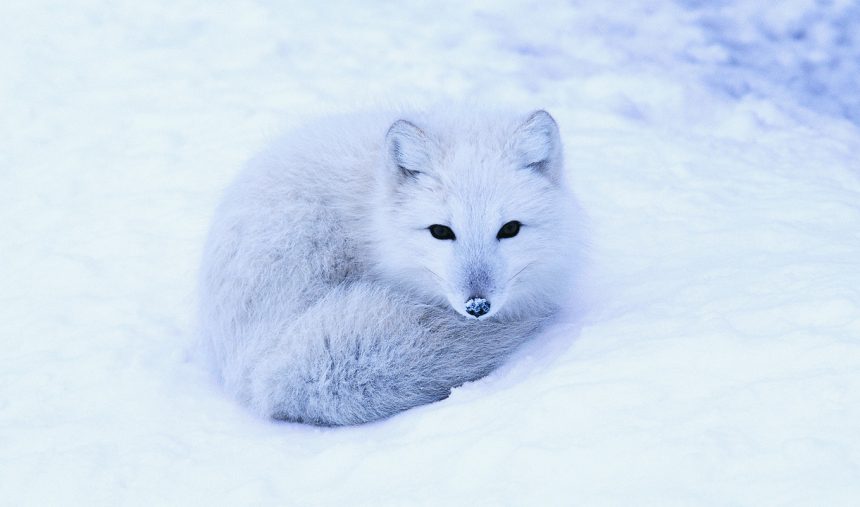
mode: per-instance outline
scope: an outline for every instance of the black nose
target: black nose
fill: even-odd
[[[471,315],[477,318],[486,314],[490,311],[490,302],[483,298],[478,296],[475,296],[466,301],[466,312]]]

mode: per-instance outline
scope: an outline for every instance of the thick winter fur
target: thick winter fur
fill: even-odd
[[[204,344],[227,389],[258,412],[272,418],[322,425],[355,424],[386,417],[410,407],[446,398],[452,387],[485,376],[545,323],[564,300],[570,256],[570,197],[565,188],[561,145],[556,122],[543,110],[521,115],[459,111],[455,114],[441,112],[357,115],[327,119],[290,133],[252,161],[233,184],[216,214],[204,255],[201,284],[201,323]],[[479,320],[466,313],[465,301],[477,294],[491,302],[491,310]],[[453,240],[436,240],[427,228],[434,224],[448,225],[457,237]],[[499,228],[513,220],[523,223],[516,237],[497,239]]]

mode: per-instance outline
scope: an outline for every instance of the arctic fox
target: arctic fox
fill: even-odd
[[[356,424],[384,418],[408,408],[446,398],[452,388],[487,375],[552,317],[564,300],[570,271],[571,197],[565,186],[560,135],[554,119],[544,110],[521,115],[473,111],[354,115],[326,119],[289,133],[252,160],[229,189],[214,218],[202,264],[200,321],[203,342],[226,389],[260,414],[276,419],[327,426]]]

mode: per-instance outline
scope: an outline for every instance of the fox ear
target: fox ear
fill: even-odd
[[[559,182],[562,164],[562,155],[560,135],[557,124],[550,114],[543,110],[539,110],[530,114],[523,124],[518,127],[514,134],[513,147],[523,168],[545,176],[555,182]]]
[[[429,162],[429,141],[424,131],[412,123],[401,119],[391,125],[386,136],[386,142],[389,164],[396,172],[399,181],[412,180],[417,179],[418,175],[425,171]]]

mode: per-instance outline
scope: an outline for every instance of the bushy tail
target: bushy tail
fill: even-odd
[[[411,407],[445,398],[453,387],[484,376],[497,366],[527,337],[540,325],[541,319],[517,322],[469,321],[443,308],[410,302],[405,296],[368,283],[356,283],[335,288],[283,329],[276,346],[263,352],[260,360],[250,373],[251,404],[263,414],[277,419],[323,425],[355,424],[386,417]]]

